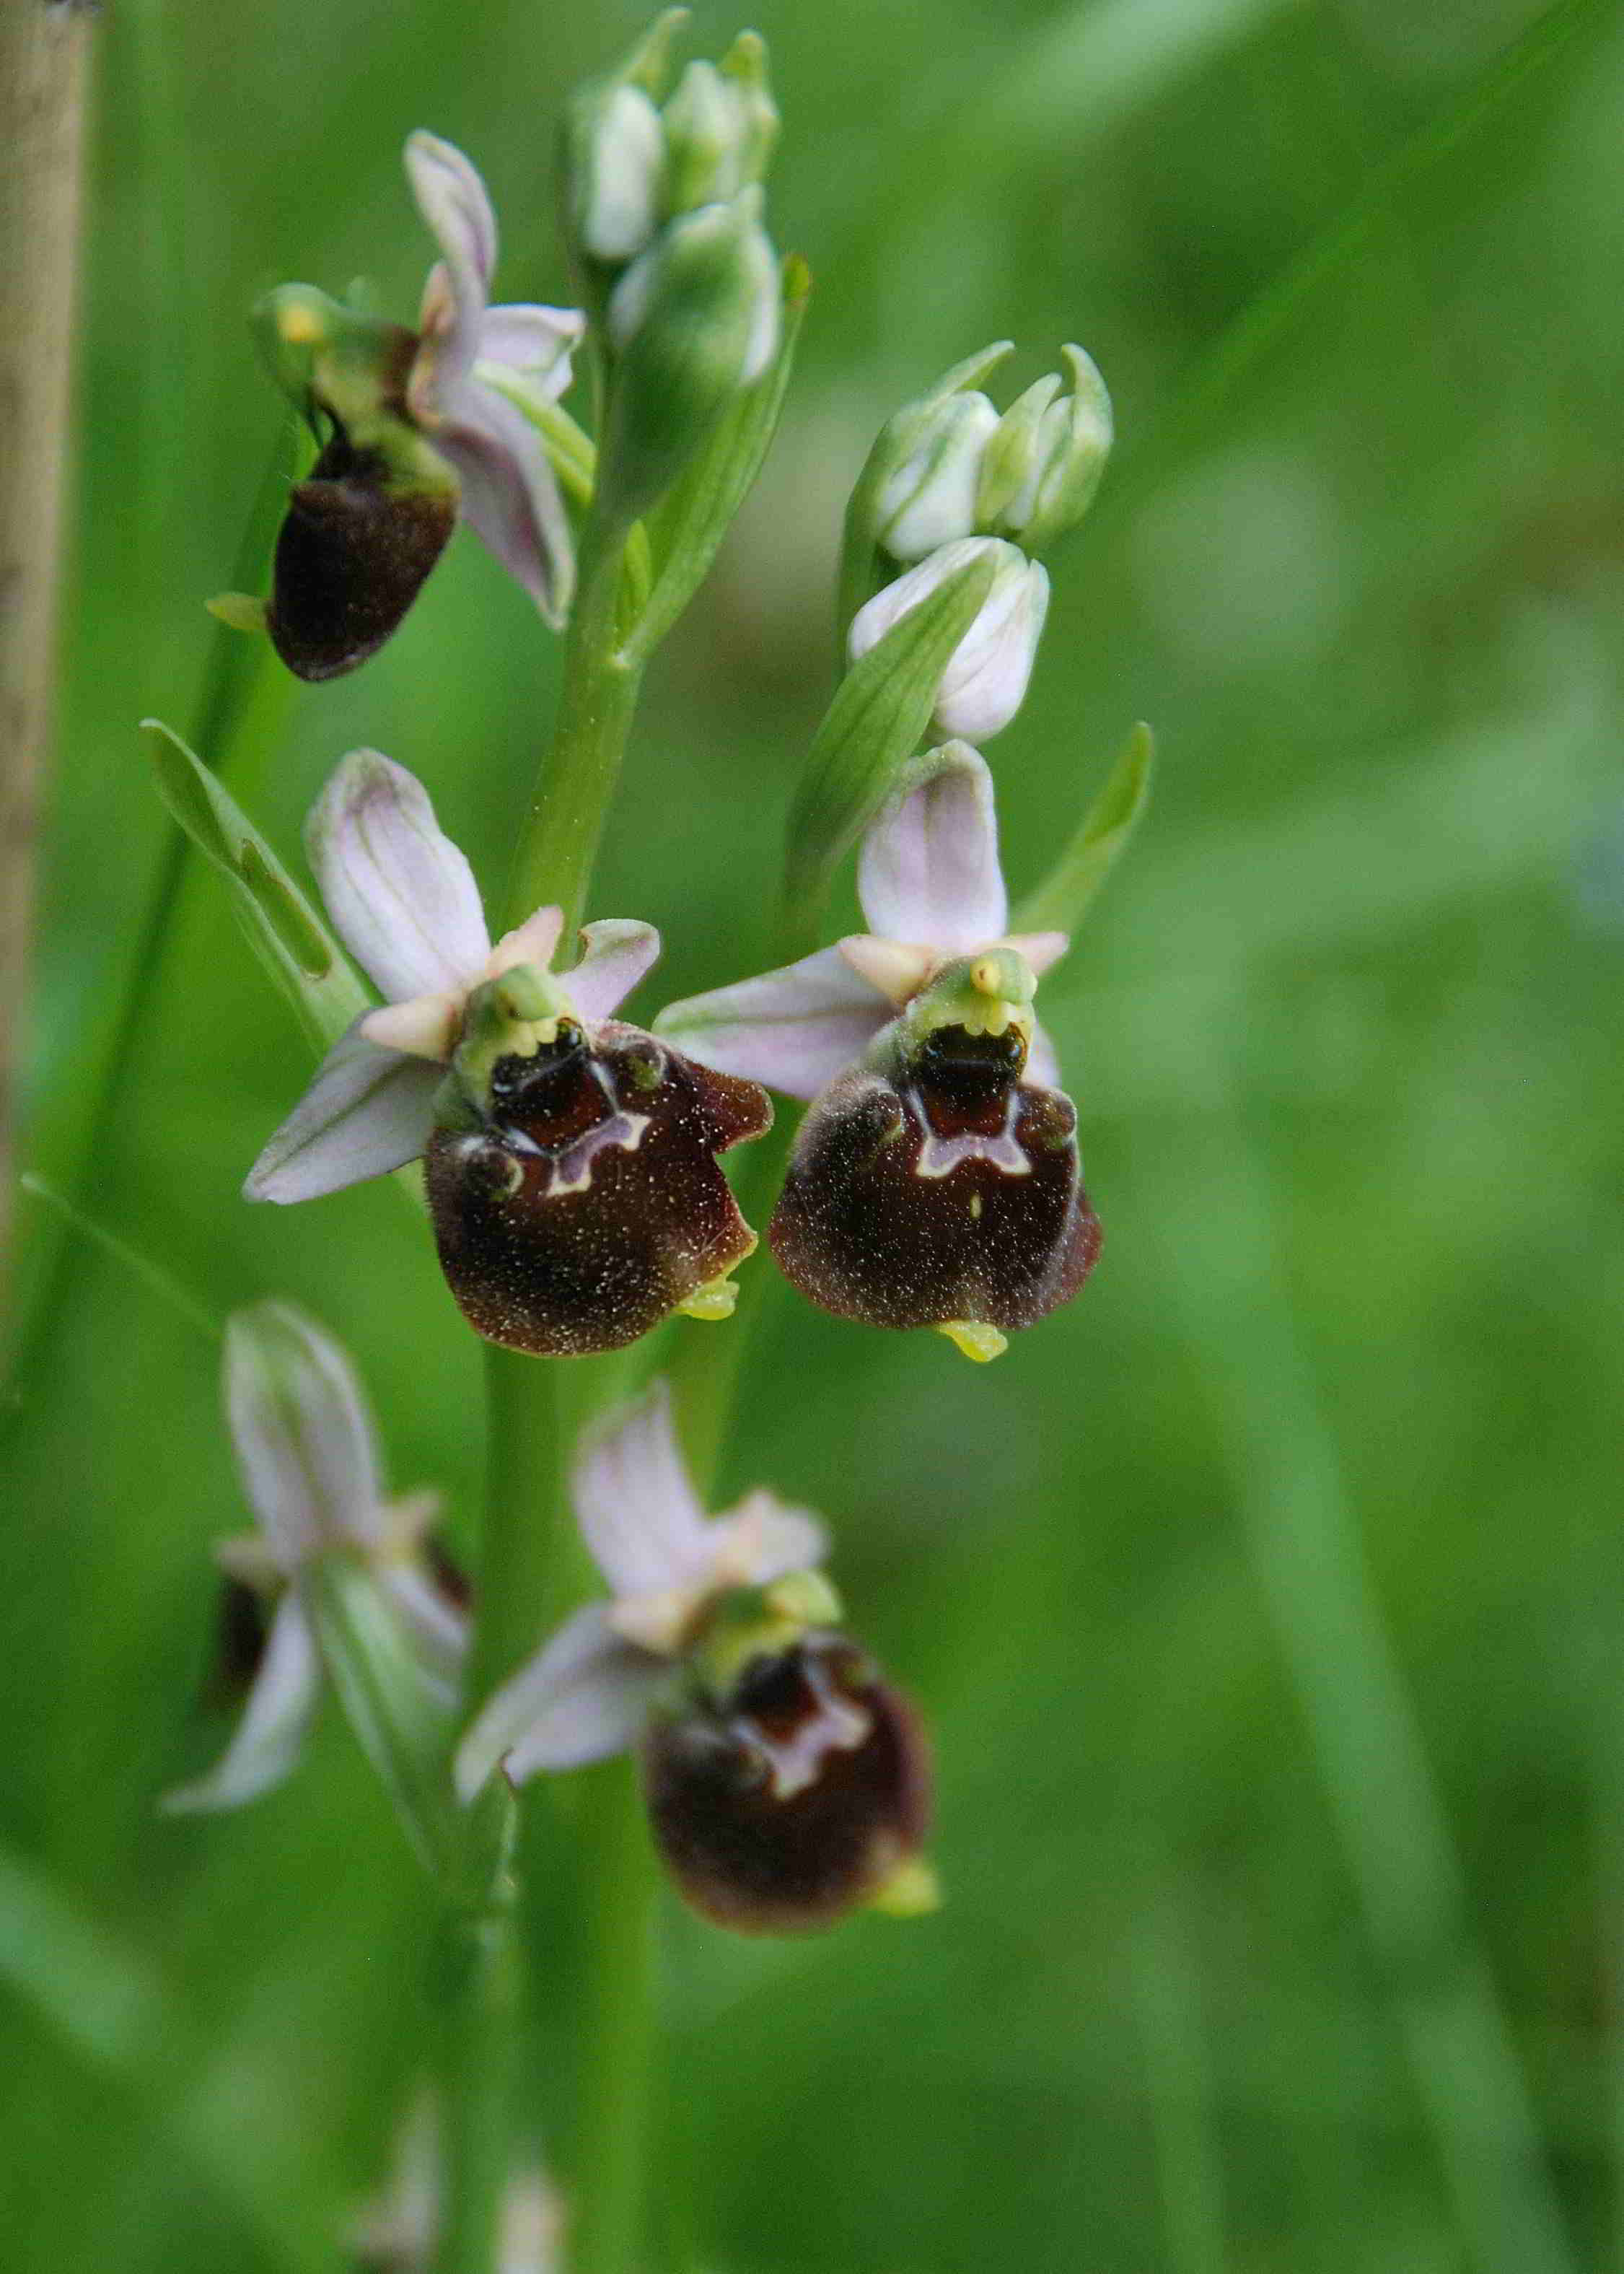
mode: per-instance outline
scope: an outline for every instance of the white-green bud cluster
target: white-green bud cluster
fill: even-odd
[[[763,179],[780,121],[768,85],[765,47],[755,33],[741,33],[718,64],[691,61],[662,105],[656,102],[665,76],[669,48],[682,11],[673,10],[660,19],[613,75],[579,96],[571,118],[567,154],[570,219],[579,250],[589,260],[617,268],[650,249],[662,228],[702,207],[728,203]]]
[[[779,347],[781,295],[778,258],[763,223],[763,184],[779,118],[769,89],[764,45],[754,33],[741,33],[719,63],[690,62],[664,100],[671,45],[684,11],[671,11],[653,26],[614,74],[576,99],[566,133],[567,214],[578,261],[612,361],[613,446],[607,459],[628,512],[646,510],[735,395],[766,372]]]
[[[919,561],[944,544],[975,536],[1013,539],[1030,555],[1041,553],[1083,516],[1098,486],[1113,439],[1110,399],[1096,366],[1080,348],[1068,344],[1062,351],[1070,383],[1054,373],[1032,384],[1003,416],[974,383],[1010,350],[1003,343],[951,371],[931,393],[898,412],[881,432],[866,475],[871,540],[903,564]]]
[[[954,574],[979,559],[994,568],[993,582],[981,611],[950,659],[938,688],[932,717],[940,733],[980,742],[1010,724],[1024,698],[1048,607],[1049,580],[1036,556],[1082,516],[1100,481],[1113,436],[1109,398],[1093,361],[1077,346],[1062,349],[1067,375],[1047,374],[1001,414],[980,384],[1011,351],[1002,341],[952,368],[927,394],[901,408],[882,429],[853,496],[847,517],[842,591],[851,659],[857,661]]]

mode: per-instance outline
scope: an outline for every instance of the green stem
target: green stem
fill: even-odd
[[[643,2183],[651,2096],[654,1931],[657,1879],[635,1768],[624,1759],[605,1764],[583,1779],[576,1825],[581,1925],[579,2040],[573,2162],[572,2274],[625,2274],[638,2263],[643,2206]]]
[[[478,1705],[540,1645],[559,1592],[555,1575],[568,1530],[561,1470],[561,1435],[558,1368],[522,1353],[489,1343],[484,1349],[487,1404],[486,1510],[478,1574],[478,1614],[473,1647],[470,1701]]]
[[[621,660],[622,592],[641,568],[640,533],[598,528],[590,521],[583,539],[578,599],[569,633],[557,729],[539,769],[510,876],[507,903],[508,920],[516,924],[539,905],[555,903],[563,908],[567,941],[580,923],[605,814],[613,797],[641,685],[642,670]]]
[[[640,2225],[643,2120],[628,2123],[626,2112],[647,2106],[650,2030],[649,1945],[654,1889],[652,1862],[632,1778],[623,1766],[595,1773],[583,1791],[579,1841],[582,2028],[574,2189],[581,2264],[624,2270]],[[647,593],[649,548],[641,528],[613,528],[590,516],[583,537],[578,597],[568,635],[557,728],[539,769],[509,879],[506,920],[517,923],[540,904],[560,906],[568,939],[581,924],[596,855],[634,716],[643,674],[620,653],[630,618]],[[577,1361],[567,1382],[559,1367],[493,1345],[485,1352],[488,1416],[487,1495],[470,1694],[476,1705],[530,1655],[562,1613],[583,1573],[583,1554],[570,1522],[562,1458],[581,1391],[601,1390],[600,1369]],[[459,1988],[448,2029],[445,2153],[448,2199],[462,2207],[447,2227],[440,2274],[489,2274],[513,2145],[511,2096],[490,2081],[512,2073],[520,2018],[518,1997],[485,2012],[477,1971]]]
[[[440,2002],[441,2157],[446,2177],[434,2262],[435,2274],[487,2274],[498,2263],[514,2128],[514,2099],[522,2013],[523,1970],[512,1904],[479,1913],[451,1915],[442,1926]]]

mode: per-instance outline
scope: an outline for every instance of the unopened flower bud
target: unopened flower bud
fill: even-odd
[[[665,138],[658,112],[648,94],[636,86],[617,84],[587,99],[572,135],[570,177],[576,229],[582,247],[592,259],[611,264],[630,260],[648,245],[658,223],[665,156]]]
[[[688,64],[661,115],[665,147],[665,198],[667,210],[674,215],[734,195],[745,184],[739,156],[743,122],[733,90],[713,64],[697,59]]]
[[[976,503],[983,450],[999,425],[998,414],[986,395],[974,391],[949,395],[935,403],[917,422],[921,430],[906,458],[888,475],[876,501],[874,533],[876,541],[900,562],[916,562],[945,544],[974,536],[977,532]]]
[[[779,133],[780,116],[769,86],[766,43],[752,30],[740,33],[718,66],[732,87],[737,120],[736,144],[740,186],[763,180]]]
[[[1024,1080],[1033,1028],[1031,973],[1018,953],[1006,946],[947,964],[855,1066],[824,1090],[804,1118],[768,1237],[785,1275],[810,1299],[837,1314],[884,1328],[940,1327],[973,1357],[996,1356],[1004,1331],[1029,1326],[1077,1293],[1097,1259],[1101,1233],[1080,1181],[1074,1108],[1067,1096]]]
[[[616,353],[605,463],[616,486],[615,505],[628,518],[642,513],[669,485],[740,389],[763,374],[778,350],[780,298],[778,263],[760,220],[761,192],[752,185],[730,200],[705,205],[672,222],[625,272],[609,301],[607,328]]]
[[[968,538],[945,544],[872,598],[853,617],[848,637],[849,656],[855,662],[954,572],[977,559],[992,558],[997,565],[995,580],[983,607],[948,661],[938,690],[932,717],[940,733],[979,744],[1002,730],[1016,716],[1026,693],[1049,605],[1047,572],[1010,543],[992,538]]]
[[[861,1904],[884,1901],[887,1889],[915,1862],[929,1824],[930,1780],[928,1750],[919,1715],[854,1645],[837,1633],[814,1630],[782,1648],[751,1656],[720,1693],[703,1694],[650,1723],[641,1751],[646,1796],[657,1845],[685,1898],[710,1919],[736,1931],[783,1933],[825,1928]]]
[[[1054,399],[1061,382],[1050,378],[1012,406],[987,454],[989,477],[1006,485],[1005,494],[982,498],[983,509],[995,508],[989,523],[1019,540],[1027,552],[1040,553],[1083,517],[1099,486],[1114,437],[1110,396],[1097,367],[1081,348],[1069,344],[1061,350],[1071,379],[1071,391]]]

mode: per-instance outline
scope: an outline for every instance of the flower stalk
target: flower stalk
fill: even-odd
[[[12,1070],[21,1039],[17,1020],[29,961],[38,786],[49,734],[70,387],[74,289],[79,232],[84,102],[93,21],[90,11],[31,2],[0,12],[0,144],[8,153],[0,189],[0,232],[10,247],[27,247],[27,257],[9,259],[0,290],[0,399],[7,407],[0,434],[0,1257],[9,1253]]]

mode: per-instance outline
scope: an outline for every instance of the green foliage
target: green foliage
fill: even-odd
[[[853,1622],[920,1698],[936,1729],[946,1904],[818,1940],[749,1945],[663,1920],[665,2263],[742,2274],[1515,2274],[1615,2263],[1624,2152],[1616,2123],[1624,1717],[1618,1700],[1623,547],[1617,504],[1624,50],[1610,11],[1568,5],[1496,76],[1526,6],[768,3],[785,116],[771,222],[819,277],[799,368],[760,488],[659,657],[597,906],[658,922],[666,955],[639,1010],[771,960],[763,893],[830,692],[827,628],[846,498],[880,420],[980,341],[1013,334],[1018,384],[1077,337],[1100,362],[1117,410],[1120,456],[1087,520],[1053,561],[1051,621],[1029,699],[989,752],[1016,886],[1043,877],[1125,720],[1155,721],[1160,779],[1079,948],[1045,981],[1106,1232],[1079,1303],[974,1373],[939,1339],[835,1323],[775,1294],[717,1503],[756,1481],[827,1513]],[[269,2274],[342,2263],[327,2240],[375,2184],[414,2088],[429,1924],[421,1875],[339,1718],[283,1792],[207,1826],[158,1818],[154,1797],[216,1751],[213,1540],[244,1527],[203,1337],[115,1256],[75,1242],[53,1326],[0,1419],[0,2118],[7,2274]],[[102,11],[107,42],[85,293],[78,566],[66,624],[31,1073],[32,1163],[56,1183],[74,1155],[169,825],[130,742],[143,713],[186,717],[279,412],[245,332],[267,280],[372,266],[380,306],[410,307],[422,244],[401,216],[399,146],[420,122],[457,137],[486,169],[504,227],[501,297],[567,301],[541,161],[565,91],[637,29],[626,10],[502,11],[471,41],[464,13],[423,1],[286,16],[202,1]],[[243,953],[216,872],[194,861],[133,1075],[82,1201],[214,1314],[286,1293],[351,1344],[386,1420],[391,1482],[443,1485],[464,1555],[482,1478],[478,1379],[418,1223],[373,1189],[254,1211],[241,1174],[308,1080],[311,1055]],[[340,753],[362,742],[410,764],[489,888],[499,884],[545,718],[534,609],[461,535],[389,649],[353,679],[295,692],[282,719],[237,744],[226,787],[282,848]],[[538,1833],[525,1932],[551,1956],[577,1800]],[[568,1996],[530,2016],[530,2069],[560,2139]]]
[[[1014,928],[1023,933],[1054,929],[1071,931],[1080,923],[1139,825],[1149,802],[1154,761],[1154,742],[1150,728],[1142,723],[1134,727],[1108,779],[1048,877],[1018,909]]]

